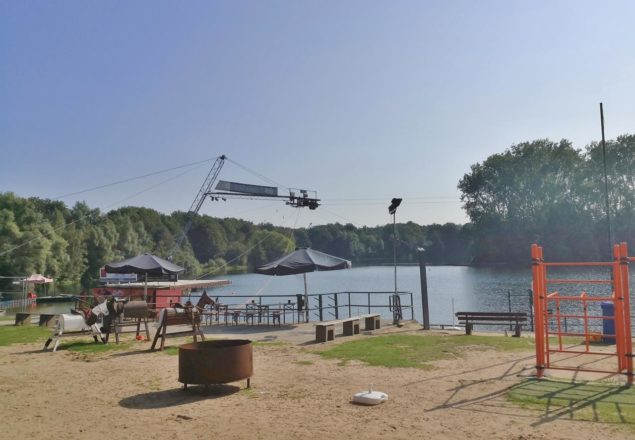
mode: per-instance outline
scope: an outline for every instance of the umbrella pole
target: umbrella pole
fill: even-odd
[[[145,273],[144,293],[144,301],[148,302],[147,301],[147,284],[148,280],[147,273]]]
[[[305,322],[308,322],[309,318],[308,301],[308,291],[307,286],[306,273],[303,274],[304,282],[304,286],[305,296],[304,294],[305,300]]]

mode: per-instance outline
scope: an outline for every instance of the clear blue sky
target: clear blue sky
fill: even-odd
[[[350,221],[359,226],[390,223],[387,207],[392,196],[405,198],[396,220],[423,224],[466,221],[455,185],[472,165],[519,142],[541,138],[570,139],[578,149],[600,138],[599,102],[604,102],[608,138],[635,132],[635,2],[589,1],[379,1],[5,1],[0,2],[0,191],[50,198],[113,181],[226,154],[236,162],[285,186],[317,190],[326,203],[316,211],[296,211],[279,202],[205,202],[202,213],[223,217],[233,216],[291,226]],[[71,206],[78,199],[108,211],[122,205],[146,206],[165,212],[188,209],[212,163],[208,162],[180,176],[183,170],[62,199]],[[267,183],[229,162],[220,175],[224,180]],[[168,179],[173,180],[140,194],[134,194]]]

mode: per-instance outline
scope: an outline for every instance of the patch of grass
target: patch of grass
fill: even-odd
[[[240,393],[244,394],[251,398],[257,398],[258,396],[255,392],[253,386],[249,388],[242,388],[240,389]]]
[[[630,428],[635,430],[635,387],[626,387],[594,382],[590,383],[574,383],[559,381],[539,379],[528,379],[510,388],[506,397],[511,401],[526,407],[544,411],[545,418],[552,419],[561,418],[565,419],[611,423],[619,423],[631,425]]]
[[[64,343],[63,338],[60,344],[60,349],[64,349],[70,351],[85,354],[98,354],[115,351],[129,350],[132,346],[132,344],[127,342],[122,342],[118,344],[111,340],[108,344],[99,343],[95,343],[90,336],[84,336],[83,340],[76,340],[78,341]]]
[[[295,364],[303,366],[307,366],[315,364],[314,363],[313,361],[305,360],[297,360],[299,361],[295,361]]]
[[[341,344],[327,350],[314,352],[328,359],[339,359],[344,362],[353,360],[362,361],[374,366],[379,366],[393,368],[401,367],[427,369],[431,368],[429,362],[459,356],[467,349],[526,350],[533,349],[534,343],[526,338],[512,338],[485,336],[472,336],[458,335],[454,336],[440,335],[388,335],[356,340]]]
[[[43,344],[51,334],[51,328],[41,327],[34,325],[26,325],[22,326],[8,325],[2,325],[0,328],[0,346],[6,346],[19,343],[31,343],[40,342]]]
[[[164,349],[162,352],[162,353],[173,356],[176,355],[178,355],[179,349],[178,351],[178,346],[167,346],[169,347],[164,347]]]
[[[279,346],[288,345],[288,343],[283,341],[274,340],[268,341],[262,340],[264,341],[254,341],[252,342],[252,346]]]

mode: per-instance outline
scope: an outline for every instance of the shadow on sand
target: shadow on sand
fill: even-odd
[[[212,385],[207,388],[203,385],[199,386],[189,385],[187,391],[182,388],[180,388],[139,394],[122,399],[119,403],[120,406],[131,409],[154,409],[172,407],[183,405],[203,400],[220,398],[231,395],[241,390],[240,387],[231,385]]]

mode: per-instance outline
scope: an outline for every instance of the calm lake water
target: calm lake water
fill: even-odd
[[[431,322],[448,324],[453,322],[453,302],[455,311],[462,310],[499,310],[502,298],[504,307],[501,311],[507,311],[507,290],[511,288],[513,293],[523,295],[512,297],[512,303],[522,303],[528,308],[528,295],[525,293],[530,286],[532,272],[519,270],[494,270],[479,268],[448,266],[427,267],[428,292]],[[308,290],[310,294],[342,292],[394,291],[394,268],[387,266],[354,268],[347,270],[308,273],[307,278]],[[231,280],[232,284],[209,292],[212,296],[225,295],[286,295],[293,296],[304,292],[303,275],[275,277],[255,274],[243,274],[223,277]],[[413,293],[415,319],[422,322],[420,271],[416,266],[398,267],[397,282],[399,291],[408,291]],[[367,294],[353,294],[351,302],[362,305],[367,303]],[[372,298],[373,304],[388,304],[389,294]],[[351,313],[356,314],[368,311],[363,307],[353,308]],[[388,309],[384,309],[381,314],[386,317],[392,316]],[[402,298],[402,305],[408,303],[410,299]],[[348,301],[344,296],[340,296],[339,302]],[[313,308],[316,300],[313,296],[310,301]],[[409,312],[404,312],[404,318],[410,319]],[[333,303],[325,298],[324,303]],[[228,297],[224,302],[232,302]]]
[[[427,267],[427,274],[430,317],[431,324],[452,324],[455,311],[508,311],[510,298],[512,311],[529,311],[529,298],[528,291],[531,287],[531,268],[496,268],[444,266]],[[287,295],[287,298],[275,298],[263,299],[263,303],[279,303],[304,292],[303,276],[299,275],[277,277],[254,274],[242,274],[215,277],[232,281],[231,285],[208,290],[211,297],[221,296],[224,303],[243,304],[258,295]],[[394,291],[394,268],[389,266],[354,268],[347,270],[307,273],[308,290],[310,294],[341,292]],[[422,322],[420,275],[419,266],[400,266],[398,270],[398,290],[413,292],[414,316],[417,321]],[[608,269],[550,269],[549,278],[609,279]],[[563,294],[579,295],[583,291],[593,294],[609,295],[608,286],[578,285],[558,285],[558,290]],[[43,313],[67,312],[70,304],[39,305],[37,310]],[[358,304],[367,304],[367,294],[353,295],[352,302]],[[373,304],[387,305],[389,294],[373,299]],[[601,314],[600,305],[594,302],[589,309],[589,313]],[[352,307],[352,314],[366,313],[367,309],[363,307]],[[392,317],[387,308],[380,312],[387,318]],[[311,297],[311,306],[315,307],[317,299]],[[405,311],[404,318],[409,320],[411,312]],[[344,295],[339,300],[344,303],[348,299]],[[402,306],[410,300],[402,299]],[[567,310],[569,305],[564,304],[562,309]],[[324,306],[332,302],[325,299]],[[325,315],[325,319],[330,319],[331,315]],[[348,310],[341,312],[347,314]]]

